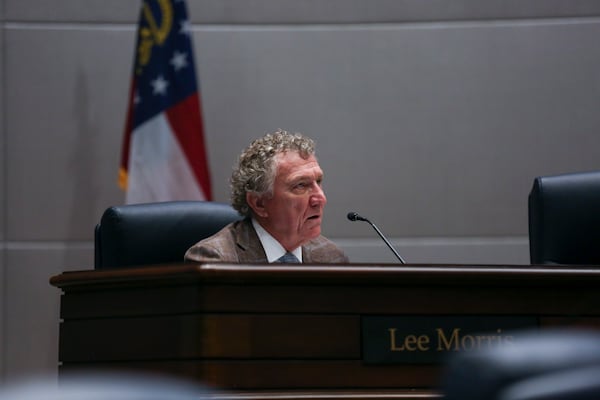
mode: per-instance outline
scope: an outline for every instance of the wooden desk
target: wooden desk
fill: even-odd
[[[415,398],[434,397],[440,369],[440,364],[368,365],[362,362],[361,319],[367,316],[425,316],[433,319],[443,316],[533,316],[541,327],[576,325],[600,328],[600,269],[575,267],[429,265],[385,265],[309,266],[198,264],[179,264],[114,270],[67,272],[51,278],[51,284],[62,290],[59,356],[61,374],[72,369],[99,368],[116,368],[158,371],[194,379],[225,390],[221,395],[225,399],[346,399]]]

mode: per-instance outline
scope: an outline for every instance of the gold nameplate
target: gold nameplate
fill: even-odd
[[[528,328],[535,328],[539,325],[536,317],[448,316],[429,316],[425,317],[409,316],[363,316],[361,320],[362,338],[362,359],[365,364],[433,364],[440,363],[448,354],[460,351],[469,351],[488,347],[510,345],[515,339],[515,331]]]

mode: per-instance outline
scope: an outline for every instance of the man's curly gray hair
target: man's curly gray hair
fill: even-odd
[[[289,151],[297,151],[302,158],[306,159],[315,153],[315,144],[313,140],[299,133],[291,133],[280,129],[273,133],[269,133],[251,143],[241,154],[235,167],[230,180],[231,188],[231,199],[232,205],[242,216],[251,216],[251,209],[246,200],[246,193],[250,192],[260,195],[273,194],[273,186],[277,171],[277,164],[276,159],[279,154]]]

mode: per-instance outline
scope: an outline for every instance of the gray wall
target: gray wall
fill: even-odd
[[[600,168],[600,1],[589,0],[188,0],[194,31],[196,57],[216,200],[228,201],[227,179],[234,159],[250,139],[277,128],[301,131],[316,139],[329,201],[324,233],[344,247],[355,262],[394,262],[394,258],[367,224],[347,222],[344,214],[353,209],[370,217],[392,240],[411,263],[528,263],[527,196],[534,176]],[[48,284],[49,277],[65,270],[92,268],[93,258],[92,229],[106,207],[124,202],[116,182],[139,5],[135,0],[0,0],[0,211],[0,345],[0,367],[6,382],[35,373],[56,374],[59,292]]]

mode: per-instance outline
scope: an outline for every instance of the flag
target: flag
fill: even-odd
[[[128,110],[119,171],[119,186],[126,191],[126,204],[177,200],[212,200],[211,187],[205,147],[200,97],[196,79],[191,38],[190,25],[184,0],[143,0],[138,26],[135,58],[129,96]]]

